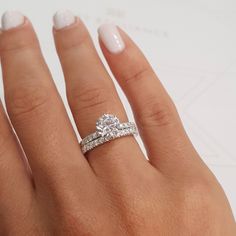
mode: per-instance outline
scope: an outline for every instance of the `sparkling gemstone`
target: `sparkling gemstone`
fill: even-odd
[[[119,124],[120,124],[119,120],[116,116],[108,114],[104,114],[103,116],[99,118],[96,124],[96,128],[98,133],[103,137],[108,140],[115,138],[117,134],[119,131]]]

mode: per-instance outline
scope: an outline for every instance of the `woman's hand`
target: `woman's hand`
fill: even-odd
[[[146,235],[201,236],[205,235],[220,236],[235,236],[235,222],[225,194],[217,181],[194,149],[185,132],[173,103],[145,58],[138,48],[124,32],[112,25],[103,25],[99,30],[100,45],[111,70],[127,97],[132,107],[139,130],[147,151],[148,162],[133,136],[120,138],[104,144],[83,155],[66,111],[41,53],[37,38],[29,20],[16,12],[6,12],[2,20],[2,31],[0,37],[0,52],[7,112],[12,124],[8,121],[2,107],[0,118],[0,235],[100,235]],[[78,131],[82,138],[95,131],[96,120],[104,113],[116,114],[123,123],[128,120],[111,78],[101,62],[87,30],[81,20],[68,11],[55,14],[53,35],[65,78],[67,97]]]

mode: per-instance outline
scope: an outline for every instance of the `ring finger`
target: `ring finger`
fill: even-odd
[[[54,37],[57,50],[65,76],[68,101],[74,117],[78,129],[82,138],[95,131],[95,127],[96,121],[102,114],[107,113],[114,114],[119,118],[121,122],[125,122],[127,119],[124,109],[118,96],[113,83],[98,56],[88,32],[81,20],[73,16],[72,12],[66,11],[61,12],[57,12],[54,18]],[[91,165],[99,174],[107,173],[104,168],[119,170],[141,167],[140,163],[146,162],[143,155],[134,138],[130,137],[125,137],[100,146],[86,154]],[[132,157],[136,157],[135,161]]]

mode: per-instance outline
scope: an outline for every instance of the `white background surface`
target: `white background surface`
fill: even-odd
[[[178,0],[147,0],[143,1],[131,0],[121,0],[117,1],[107,0],[56,0],[45,1],[19,0],[0,0],[0,14],[9,9],[18,9],[27,15],[33,23],[41,41],[41,46],[56,83],[65,101],[64,84],[60,66],[54,48],[51,30],[51,18],[56,10],[65,8],[73,10],[76,14],[80,15],[87,25],[97,45],[97,35],[96,30],[99,24],[109,21],[114,22],[124,28],[135,40],[149,59],[163,83],[176,103],[185,126],[192,141],[202,157],[220,181],[229,199],[235,215],[236,215],[236,136],[236,26],[236,0]],[[124,97],[121,93],[124,102],[130,115],[130,110]],[[0,87],[1,98],[3,96],[2,86]]]

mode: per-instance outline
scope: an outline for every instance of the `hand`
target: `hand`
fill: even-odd
[[[224,192],[213,175],[202,161],[187,137],[173,103],[145,58],[138,48],[124,32],[112,25],[103,25],[99,30],[99,39],[102,50],[111,70],[130,102],[141,136],[146,148],[149,161],[146,160],[135,139],[131,136],[115,139],[96,148],[83,155],[66,111],[41,53],[35,33],[29,20],[17,12],[8,12],[3,17],[3,29],[0,36],[0,51],[7,113],[10,119],[11,125],[1,107],[0,120],[0,235],[100,235],[146,235],[163,235],[186,236],[193,235],[232,236],[236,235],[234,218]],[[82,138],[95,131],[96,120],[104,113],[116,114],[122,122],[127,121],[126,114],[112,82],[97,53],[87,30],[81,20],[73,16],[70,11],[56,13],[54,20],[54,35],[56,47],[65,77],[67,97],[78,131]]]

